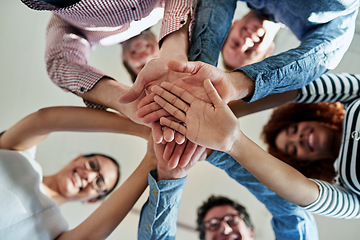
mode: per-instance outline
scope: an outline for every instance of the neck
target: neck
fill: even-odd
[[[46,195],[57,203],[58,206],[62,205],[63,203],[67,202],[66,198],[63,197],[59,192],[57,184],[56,178],[53,174],[52,176],[44,176],[43,179],[42,184]]]

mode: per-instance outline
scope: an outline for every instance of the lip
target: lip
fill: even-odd
[[[315,135],[313,130],[314,129],[310,130],[307,136],[306,141],[308,147],[310,151],[314,151],[314,149],[315,143],[314,145],[315,139]]]
[[[75,171],[73,173],[72,181],[74,186],[79,189],[82,187],[82,180],[78,173]]]

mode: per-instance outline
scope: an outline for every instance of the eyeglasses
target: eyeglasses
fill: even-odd
[[[219,229],[222,221],[224,221],[230,226],[235,226],[239,224],[240,220],[244,219],[243,218],[243,215],[235,214],[228,214],[221,218],[213,218],[205,222],[204,221],[202,225],[206,230],[211,231],[215,231]]]
[[[98,192],[96,193],[102,194],[108,191],[103,177],[100,172],[100,165],[98,159],[95,157],[89,157],[91,158],[87,158],[86,161],[85,166],[87,170],[92,171],[97,173],[97,175],[95,179],[94,178],[92,182],[93,188]]]

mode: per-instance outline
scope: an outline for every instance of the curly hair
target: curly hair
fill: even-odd
[[[325,124],[329,128],[336,131],[342,131],[342,125],[345,113],[344,105],[340,103],[319,102],[321,103],[287,103],[275,109],[272,114],[267,124],[263,127],[262,136],[263,139],[268,146],[268,152],[272,155],[287,163],[295,168],[307,177],[323,180],[332,183],[335,176],[335,170],[333,166],[335,159],[320,159],[317,161],[302,161],[289,156],[279,151],[276,146],[275,142],[276,138],[280,132],[290,126],[291,124],[304,121],[318,121]]]
[[[226,197],[220,196],[216,196],[212,195],[205,201],[203,203],[198,209],[197,212],[197,229],[199,232],[199,238],[202,240],[205,238],[205,230],[203,226],[203,221],[205,216],[208,212],[208,211],[214,207],[219,206],[227,205],[234,208],[240,214],[243,216],[243,219],[247,227],[252,228],[254,228],[249,215],[247,212],[245,207],[238,203]]]

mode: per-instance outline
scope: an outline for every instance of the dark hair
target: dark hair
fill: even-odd
[[[98,153],[89,153],[91,154],[82,155],[86,158],[90,158],[96,156],[101,156],[106,158],[110,160],[116,165],[117,169],[117,178],[114,185],[110,190],[106,191],[102,194],[97,197],[96,196],[96,200],[99,200],[104,198],[110,194],[116,187],[120,179],[120,166],[118,162],[113,158],[107,155]]]
[[[342,131],[342,125],[345,113],[345,110],[342,104],[338,102],[334,103],[324,102],[320,103],[288,103],[281,106],[274,110],[267,124],[263,128],[262,135],[263,139],[268,146],[268,151],[270,154],[294,167],[308,178],[314,178],[326,181],[332,183],[333,179],[335,176],[335,170],[333,166],[335,159],[320,159],[317,161],[301,161],[291,157],[277,149],[275,142],[276,138],[281,130],[285,129],[294,123],[305,121],[317,121],[322,123],[329,128],[336,131]]]
[[[243,215],[243,219],[247,227],[252,228],[254,228],[249,216],[249,215],[244,207],[240,204],[226,197],[222,196],[216,196],[212,195],[205,201],[203,203],[198,209],[197,212],[197,229],[199,232],[199,239],[203,240],[205,236],[205,230],[203,226],[203,221],[205,216],[209,210],[217,206],[220,206],[227,205],[237,210],[239,214]]]

